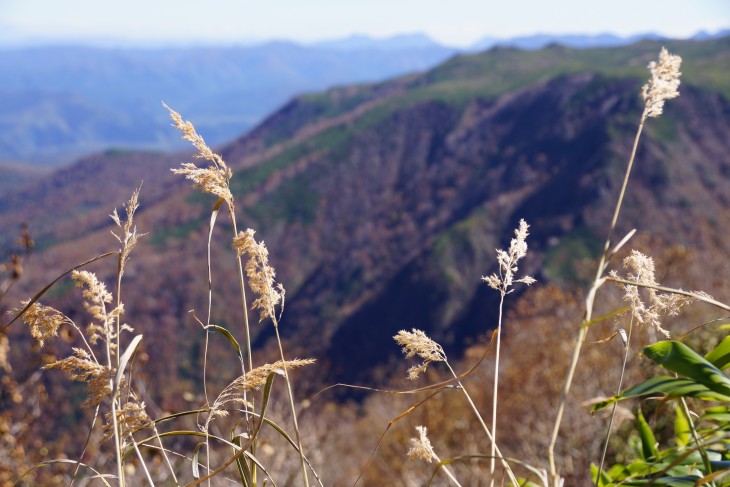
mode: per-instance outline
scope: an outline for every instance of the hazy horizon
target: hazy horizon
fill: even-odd
[[[577,0],[565,0],[547,3],[541,2],[498,3],[473,0],[454,0],[447,9],[437,0],[413,0],[357,2],[335,2],[331,0],[312,0],[305,5],[293,0],[281,0],[274,5],[233,0],[212,0],[203,7],[167,0],[151,2],[132,0],[119,4],[82,0],[62,4],[49,0],[0,0],[0,45],[7,47],[46,44],[75,44],[96,46],[151,47],[211,45],[254,45],[274,41],[288,41],[304,45],[362,35],[377,39],[410,34],[425,34],[440,45],[466,49],[486,37],[503,39],[543,34],[552,35],[587,35],[610,34],[622,37],[651,33],[678,39],[688,38],[701,31],[713,34],[730,26],[730,3],[722,0],[698,0],[691,3],[679,0],[633,2],[628,0],[618,0],[609,4],[586,4]]]

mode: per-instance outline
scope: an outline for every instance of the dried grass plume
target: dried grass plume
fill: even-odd
[[[433,362],[446,362],[446,356],[442,346],[427,336],[422,330],[412,329],[411,333],[405,330],[399,331],[393,338],[402,348],[402,350],[408,359],[417,355],[424,361],[420,364],[412,367],[408,369],[408,378],[411,380],[416,380],[420,374],[425,372],[429,364]]]
[[[432,463],[435,453],[429,439],[427,436],[427,428],[423,426],[415,426],[419,436],[411,438],[410,441],[411,446],[407,453],[407,456],[412,459],[422,460],[428,463]]]
[[[233,247],[239,257],[245,254],[248,258],[245,267],[249,285],[254,293],[258,295],[257,299],[252,304],[252,309],[260,309],[260,322],[268,316],[277,326],[278,320],[276,312],[277,305],[281,304],[282,312],[285,298],[285,291],[282,285],[275,283],[275,269],[268,264],[268,250],[263,241],[257,243],[254,237],[255,231],[250,228],[241,232],[233,239]]]
[[[528,230],[529,226],[524,219],[520,219],[519,226],[515,231],[515,238],[512,239],[508,251],[497,249],[497,258],[499,266],[499,271],[487,277],[481,277],[489,286],[503,294],[507,294],[513,291],[509,289],[515,282],[521,282],[529,286],[537,281],[530,276],[525,276],[519,279],[513,279],[518,270],[517,263],[520,259],[526,256],[527,248],[526,238],[529,235]]]
[[[31,336],[36,339],[41,347],[44,345],[46,339],[57,336],[59,327],[64,324],[71,324],[71,320],[59,311],[51,307],[43,305],[36,301],[26,310],[21,319],[30,328]],[[11,311],[17,313],[24,307],[28,305],[29,300],[25,300],[21,302],[22,307],[17,309]]]
[[[193,182],[195,187],[224,199],[229,205],[233,206],[233,196],[230,190],[229,183],[232,176],[232,172],[220,155],[213,152],[197,132],[190,121],[184,121],[179,113],[172,109],[163,102],[163,106],[168,110],[174,126],[182,133],[181,138],[190,142],[198,151],[194,158],[208,160],[213,164],[207,168],[200,168],[192,163],[182,163],[180,169],[172,169],[173,173],[182,175]]]
[[[102,401],[104,397],[111,394],[112,390],[110,379],[111,373],[109,367],[104,366],[95,361],[91,355],[82,349],[78,348],[74,348],[74,355],[47,365],[43,367],[44,370],[51,369],[59,369],[67,373],[70,379],[87,383],[88,391],[88,396],[86,400],[82,405],[95,407]]]
[[[651,77],[648,83],[643,86],[642,91],[642,96],[645,102],[645,117],[657,117],[662,114],[664,102],[669,99],[679,96],[678,88],[680,84],[680,79],[681,73],[679,70],[682,60],[680,56],[670,54],[664,46],[659,55],[658,61],[653,61],[649,63],[648,68],[651,73]]]
[[[212,405],[210,419],[227,415],[226,406],[233,404],[237,404],[250,407],[251,403],[246,398],[244,392],[252,391],[258,389],[266,383],[268,376],[272,373],[278,373],[283,374],[284,369],[291,369],[309,365],[316,361],[313,359],[295,359],[293,360],[283,361],[279,360],[271,364],[265,364],[252,370],[236,379],[232,382],[221,392]]]
[[[651,326],[668,338],[671,334],[661,326],[661,315],[672,316],[677,315],[683,306],[693,301],[691,297],[677,294],[661,292],[655,289],[644,287],[644,298],[638,286],[632,285],[623,285],[625,293],[624,298],[630,305],[632,314],[638,323]],[[636,250],[632,250],[629,256],[624,259],[623,265],[628,270],[626,280],[649,286],[658,286],[655,276],[655,266],[652,258]],[[616,278],[620,277],[616,271],[611,271],[610,276]],[[704,292],[699,294],[707,296]]]

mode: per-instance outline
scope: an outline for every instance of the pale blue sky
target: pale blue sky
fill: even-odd
[[[232,43],[274,39],[288,39],[304,42],[343,37],[356,33],[380,37],[403,33],[422,32],[443,43],[464,46],[486,36],[505,37],[538,33],[611,33],[626,35],[651,31],[675,37],[686,37],[701,29],[713,32],[730,26],[730,0],[545,0],[541,1],[493,0],[123,0],[0,0],[0,42],[43,39],[76,41],[113,39],[126,42],[179,43],[213,42]]]

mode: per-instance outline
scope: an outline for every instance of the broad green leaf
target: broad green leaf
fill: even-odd
[[[676,442],[678,446],[685,446],[689,444],[691,436],[691,428],[688,420],[682,407],[678,404],[675,409],[675,413],[674,430]]]
[[[640,408],[639,408],[637,416],[638,427],[640,435],[642,447],[641,451],[643,460],[654,458],[658,455],[657,444],[656,439]]]
[[[592,413],[604,409],[617,401],[654,394],[662,394],[670,396],[675,396],[694,397],[707,400],[726,401],[730,401],[730,396],[718,393],[710,389],[706,386],[691,379],[679,379],[674,377],[662,376],[658,376],[647,380],[630,388],[618,395],[596,404],[592,409]]]
[[[705,356],[705,359],[720,369],[724,369],[730,365],[730,335],[722,340],[718,345]]]
[[[669,487],[695,487],[697,481],[700,477],[693,475],[684,475],[686,476],[671,477],[667,476],[651,480],[651,479],[627,482],[621,485],[632,486],[642,486],[647,485]]]
[[[601,470],[600,477],[598,480],[597,487],[603,487],[611,484],[614,480],[605,470]],[[598,467],[592,463],[590,467],[590,474],[592,479],[596,479],[598,472]],[[615,480],[620,480],[619,478]]]
[[[725,423],[730,425],[730,407],[726,406],[715,406],[717,407],[712,407],[705,410],[702,416],[702,420],[712,421],[716,421],[721,423]]]
[[[687,346],[680,342],[674,341],[663,341],[644,348],[644,354],[649,358],[666,369],[692,379],[706,386],[713,391],[730,397],[730,378],[714,365]]]

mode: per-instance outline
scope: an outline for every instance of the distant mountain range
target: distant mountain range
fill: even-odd
[[[618,234],[633,228],[716,256],[730,250],[724,233],[730,212],[730,80],[725,69],[730,58],[730,37],[706,41],[645,41],[623,47],[579,50],[553,45],[537,52],[505,48],[454,57],[430,70],[375,84],[352,85],[296,97],[247,134],[219,148],[235,173],[232,183],[242,226],[252,226],[267,244],[280,281],[287,287],[287,307],[282,324],[292,356],[319,356],[328,380],[360,380],[398,351],[390,338],[400,328],[421,327],[452,350],[458,350],[486,324],[495,322],[496,296],[479,279],[495,270],[495,249],[506,245],[520,217],[532,224],[529,255],[521,269],[547,284],[569,285],[580,279],[573,266],[576,256],[592,256],[600,245],[641,112],[640,88],[648,74],[646,67],[664,45],[684,58],[681,97],[668,103],[664,116],[647,124]],[[133,256],[127,275],[125,319],[145,334],[146,347],[154,347],[161,363],[177,364],[176,353],[195,358],[200,351],[190,338],[194,325],[187,310],[206,310],[205,244],[212,199],[189,188],[187,182],[168,171],[191,155],[112,151],[94,155],[19,188],[0,193],[0,228],[7,247],[20,224],[27,221],[39,244],[21,290],[31,294],[64,269],[113,246],[108,215],[144,179],[138,225],[147,235]],[[230,227],[222,220],[214,235],[215,323],[235,328],[240,319],[235,310],[235,278],[230,259]],[[67,286],[50,295],[60,307],[78,311],[78,298]],[[155,386],[173,380],[168,376],[150,378],[150,389],[167,395],[171,388]],[[267,346],[270,327],[255,327],[257,346]],[[99,276],[112,280],[114,267],[110,265]]]
[[[441,45],[420,33],[381,39],[359,36],[307,45],[284,42],[273,42],[254,46],[144,49],[139,48],[35,47],[0,49],[0,161],[22,162],[57,166],[89,153],[112,148],[166,150],[182,147],[159,108],[162,99],[195,120],[212,145],[224,143],[254,126],[267,115],[299,93],[321,90],[338,85],[376,81],[428,69],[457,54],[501,46],[536,49],[552,44],[583,48],[624,45],[642,38],[658,38],[652,34],[623,38],[611,35],[540,35],[507,39],[485,38],[467,51]],[[699,33],[696,38],[714,38],[728,31],[713,34]]]

